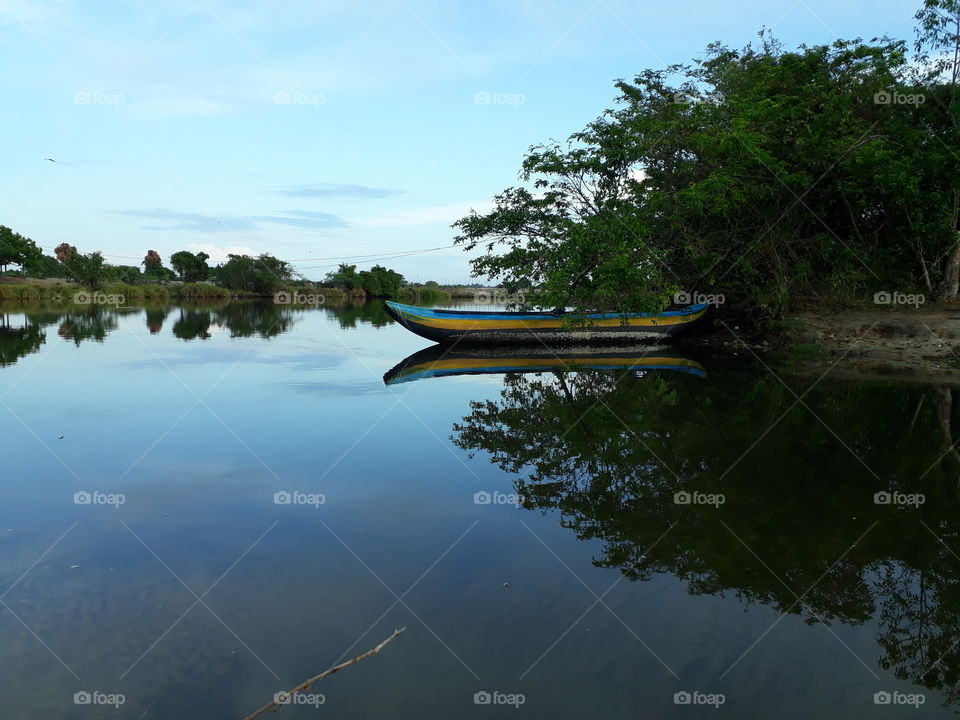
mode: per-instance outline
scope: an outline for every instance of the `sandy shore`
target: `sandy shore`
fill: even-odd
[[[960,385],[960,305],[942,305],[915,309],[886,309],[804,313],[796,318],[794,343],[814,345],[819,351],[810,365],[811,372],[824,372],[833,365],[831,376],[872,377]]]

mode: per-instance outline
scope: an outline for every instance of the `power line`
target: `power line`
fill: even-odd
[[[447,248],[455,246],[451,245],[442,247],[419,250],[384,256],[369,258],[361,262],[367,263],[382,260],[396,259],[402,257],[407,257]],[[331,267],[336,267],[340,264],[337,263],[323,265],[302,267],[298,269],[302,270],[321,269]]]
[[[450,245],[411,251],[395,251],[387,255],[383,255],[380,253],[373,253],[365,255],[343,256],[317,257],[293,259],[287,262],[302,262],[320,260],[334,260],[361,259],[365,258],[382,259],[389,257],[390,254],[403,255],[428,252],[455,247],[456,243]]]
[[[365,255],[341,256],[316,257],[287,260],[286,262],[306,262],[320,260],[355,260],[365,262],[390,259],[394,257],[403,257],[456,247],[455,243],[450,245],[409,251],[397,251],[382,255],[377,253]],[[140,256],[127,256],[108,253],[101,253],[106,257],[133,260],[142,260]],[[332,265],[311,266],[301,269],[315,269],[331,267],[339,263]],[[55,252],[55,248],[37,245],[40,249]]]

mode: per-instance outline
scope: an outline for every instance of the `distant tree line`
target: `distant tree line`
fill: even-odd
[[[213,267],[208,264],[209,255],[203,252],[177,251],[170,256],[170,267],[165,267],[161,255],[155,250],[148,250],[140,265],[110,265],[101,252],[81,253],[69,243],[62,243],[54,249],[54,256],[45,255],[34,241],[0,225],[0,272],[6,272],[10,264],[21,266],[24,275],[37,278],[64,277],[93,290],[108,283],[140,284],[169,282],[177,280],[188,283],[211,282],[230,290],[260,294],[272,294],[293,282],[295,273],[291,264],[265,253],[256,257],[229,253],[226,261]],[[379,265],[358,272],[355,265],[342,264],[336,272],[328,273],[324,284],[346,290],[362,290],[370,297],[396,297],[406,282],[401,274]],[[437,286],[435,282],[429,281],[426,287]]]

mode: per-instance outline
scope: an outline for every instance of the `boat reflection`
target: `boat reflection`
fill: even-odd
[[[384,384],[389,385],[441,376],[519,373],[598,371],[649,371],[672,370],[703,377],[707,374],[705,368],[695,360],[670,348],[658,347],[633,348],[547,347],[477,347],[451,348],[438,345],[413,353],[384,374]]]

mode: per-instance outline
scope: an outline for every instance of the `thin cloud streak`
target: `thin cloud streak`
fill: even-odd
[[[278,224],[311,229],[343,228],[347,225],[339,216],[330,213],[304,210],[287,210],[275,215],[241,216],[219,216],[180,212],[159,208],[151,210],[125,210],[111,211],[117,214],[148,219],[168,223],[164,225],[143,225],[140,229],[162,231],[179,230],[197,232],[244,232],[256,230],[262,224]]]

